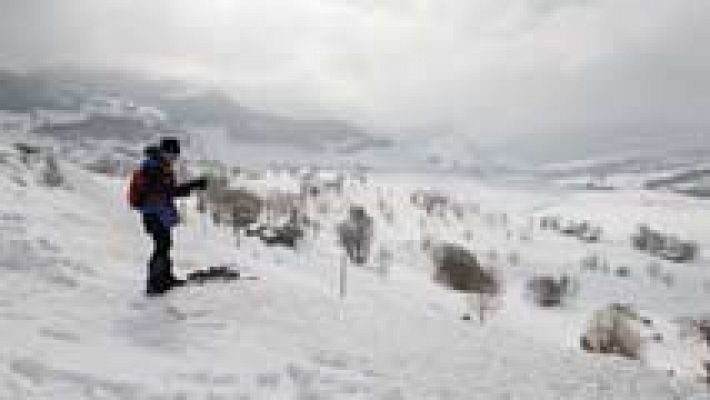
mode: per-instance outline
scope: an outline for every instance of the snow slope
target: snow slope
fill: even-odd
[[[536,232],[534,240],[519,240],[519,233],[530,229],[528,218],[540,212],[591,213],[618,234],[599,246],[622,262],[639,262],[638,256],[625,249],[620,240],[634,218],[659,215],[659,222],[683,230],[707,246],[710,235],[698,219],[705,216],[704,204],[674,197],[646,199],[634,192],[615,198],[521,191],[462,181],[409,176],[379,176],[364,187],[353,185],[342,199],[331,198],[320,236],[309,236],[296,251],[262,246],[255,238],[242,238],[239,249],[229,229],[212,225],[187,201],[185,223],[176,230],[174,257],[178,274],[219,263],[235,263],[261,280],[180,288],[164,298],[147,299],[142,295],[145,259],[150,249],[137,218],[123,203],[124,181],[89,173],[70,163],[60,163],[68,188],[49,188],[36,184],[37,169],[23,166],[7,147],[1,149],[5,159],[0,165],[0,363],[0,399],[544,399],[709,399],[707,389],[685,374],[674,379],[650,364],[582,353],[575,345],[582,325],[594,307],[627,292],[652,312],[669,319],[683,312],[707,311],[707,293],[695,287],[708,275],[706,254],[697,265],[678,267],[676,288],[662,289],[642,278],[619,284],[609,276],[588,276],[578,301],[569,308],[555,311],[539,310],[526,303],[520,290],[523,280],[537,271],[566,270],[591,249],[570,240]],[[486,325],[459,319],[468,306],[465,298],[431,283],[429,263],[418,242],[424,237],[462,241],[462,230],[473,230],[474,238],[468,245],[482,254],[493,248],[501,256],[516,250],[522,257],[517,267],[491,259],[505,274],[507,292],[499,310]],[[377,261],[367,268],[349,268],[348,296],[341,301],[337,288],[340,253],[331,230],[350,202],[362,202],[374,211],[381,198],[395,214],[391,223],[377,216],[376,252],[385,249],[393,255],[386,274],[377,273]],[[445,220],[429,221],[407,201],[411,190],[422,187],[439,189],[481,206],[481,215],[469,214],[462,225]],[[505,227],[492,217],[504,212],[511,216]],[[684,210],[672,218],[660,218],[664,209]]]

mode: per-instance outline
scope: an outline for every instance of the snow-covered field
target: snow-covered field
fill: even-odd
[[[0,399],[607,399],[710,399],[707,385],[699,382],[704,362],[710,359],[706,345],[692,336],[683,335],[674,319],[710,315],[710,202],[667,193],[624,190],[598,192],[506,187],[459,177],[373,174],[365,184],[347,180],[343,196],[326,194],[312,204],[311,215],[323,225],[318,234],[309,232],[295,250],[264,246],[258,239],[242,237],[237,244],[230,228],[212,225],[190,199],[184,202],[184,223],[176,229],[174,256],[177,274],[216,264],[234,264],[260,280],[181,287],[161,298],[144,298],[145,261],[151,245],[124,199],[125,180],[88,172],[73,163],[59,161],[65,183],[56,189],[41,185],[39,164],[24,165],[11,147],[2,144],[0,154]],[[432,262],[422,248],[422,239],[460,243],[476,253],[484,266],[496,268],[504,283],[504,291],[484,324],[460,319],[472,307],[469,299],[432,282]],[[660,343],[644,337],[642,361],[584,353],[578,342],[592,311],[612,302],[633,302],[665,338]],[[336,243],[335,226],[352,203],[363,204],[375,219],[373,257],[365,267],[349,266],[347,296],[341,299],[338,286],[342,251]],[[700,244],[700,258],[688,264],[671,264],[632,249],[628,238],[640,222]],[[579,294],[562,308],[540,309],[525,296],[525,282],[534,275],[569,273],[579,282]],[[604,229],[601,242],[589,243],[538,228],[539,217],[558,214],[566,219],[588,220]],[[411,192],[424,189],[444,192],[464,208],[463,216],[430,216],[410,203]],[[289,176],[270,174],[265,181],[238,181],[233,185],[298,187]],[[609,272],[581,270],[580,261],[591,254],[608,261]],[[647,266],[659,262],[663,280],[648,275]],[[630,269],[630,277],[617,277],[613,271],[622,265]]]

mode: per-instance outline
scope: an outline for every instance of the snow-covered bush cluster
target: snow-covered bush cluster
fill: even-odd
[[[657,257],[675,262],[689,262],[694,260],[698,254],[698,246],[696,242],[680,240],[677,236],[665,234],[657,230],[652,229],[647,225],[643,224],[638,226],[637,232],[631,238],[632,244],[635,249],[646,252]]]
[[[552,276],[538,276],[533,278],[527,282],[526,286],[531,296],[534,303],[542,307],[554,307],[563,305],[567,301],[578,291],[578,282],[566,275],[557,278]]]
[[[539,225],[540,229],[558,232],[563,235],[575,237],[583,242],[594,243],[599,242],[602,237],[602,231],[601,227],[592,225],[591,222],[585,220],[581,221],[571,220],[564,220],[558,216],[544,216],[540,218]]]

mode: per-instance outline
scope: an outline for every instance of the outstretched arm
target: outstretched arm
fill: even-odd
[[[175,186],[172,193],[173,197],[185,197],[190,195],[193,190],[204,190],[207,185],[207,178],[197,178],[181,184]]]

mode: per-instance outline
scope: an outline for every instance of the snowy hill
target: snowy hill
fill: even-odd
[[[98,136],[104,134],[115,136],[119,133],[130,139],[140,135],[145,128],[146,119],[150,126],[157,125],[174,129],[219,128],[227,132],[231,142],[266,143],[309,149],[315,153],[331,146],[339,146],[346,150],[374,147],[386,145],[387,141],[376,137],[346,121],[320,118],[295,118],[252,109],[242,104],[221,88],[170,80],[155,80],[127,73],[68,69],[52,69],[29,72],[22,74],[0,70],[0,109],[29,113],[37,109],[80,110],[96,113],[98,108],[100,116],[140,123],[133,133],[124,131],[124,123],[118,127],[114,120],[107,128],[105,118],[99,118],[79,127],[75,125],[68,128],[83,128],[83,134]]]
[[[124,205],[124,179],[87,171],[81,164],[59,158],[60,185],[46,185],[47,164],[41,156],[22,161],[18,150],[7,143],[0,146],[0,313],[2,346],[0,350],[0,398],[5,399],[472,399],[708,399],[707,387],[696,382],[708,357],[706,345],[675,333],[674,319],[706,314],[710,275],[707,253],[689,265],[661,265],[674,279],[672,287],[643,275],[651,257],[631,250],[626,239],[639,221],[695,239],[703,249],[710,246],[706,203],[669,194],[639,193],[534,192],[492,186],[465,179],[407,175],[372,175],[365,184],[348,180],[342,196],[326,195],[313,205],[312,216],[320,221],[322,231],[309,233],[296,249],[266,247],[256,238],[241,238],[238,248],[230,227],[212,225],[207,216],[195,212],[194,199],[183,202],[184,223],[176,230],[174,258],[178,275],[211,265],[234,264],[260,280],[178,288],[161,299],[143,297],[144,264],[150,247],[136,216]],[[506,289],[497,309],[484,324],[459,318],[470,309],[467,298],[431,282],[432,266],[420,243],[425,239],[459,242],[476,252],[485,264],[498,268]],[[667,339],[661,346],[648,342],[642,362],[580,351],[578,338],[594,308],[612,301],[631,301],[655,321]],[[364,204],[375,217],[374,257],[366,267],[349,266],[347,298],[340,299],[337,285],[342,253],[336,243],[334,227],[352,203]],[[581,282],[580,295],[565,308],[539,309],[524,298],[524,282],[535,274],[561,272],[573,273]],[[537,229],[529,220],[547,214],[589,219],[605,226],[605,239],[591,245]],[[419,189],[436,190],[473,208],[459,221],[450,216],[432,218],[410,203],[410,194]],[[614,266],[629,265],[632,277],[624,279],[608,273],[579,271],[579,260],[593,253],[605,256]],[[291,187],[295,182],[286,172],[270,171],[261,179],[234,178],[233,184],[250,188]]]

